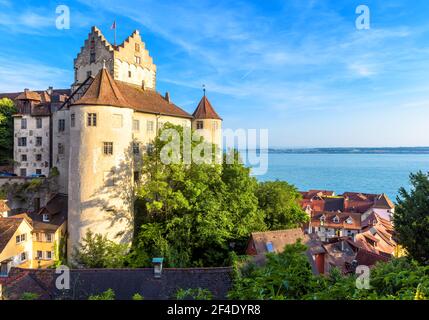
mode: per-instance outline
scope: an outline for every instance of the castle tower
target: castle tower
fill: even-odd
[[[132,145],[133,111],[129,106],[107,68],[102,68],[82,97],[70,106],[70,147],[68,198],[68,252],[69,258],[72,262],[73,249],[85,236],[87,231],[91,230],[94,234],[101,234],[118,243],[130,243],[133,230],[133,180]]]
[[[205,92],[204,95],[200,101],[196,109],[193,114],[192,128],[198,133],[203,136],[205,141],[215,144],[221,148],[222,142],[222,119],[216,112],[207,98]]]
[[[92,27],[91,31],[80,52],[74,61],[75,78],[73,88],[74,90],[90,76],[95,77],[105,64],[107,70],[114,79],[131,84],[143,87],[147,89],[155,90],[156,86],[156,66],[145,47],[145,43],[142,40],[138,30],[134,31],[123,43],[117,46],[110,44],[97,27]]]

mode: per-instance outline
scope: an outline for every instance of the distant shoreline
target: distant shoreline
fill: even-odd
[[[429,147],[396,147],[366,148],[340,147],[336,148],[278,148],[260,149],[256,149],[257,152],[267,152],[273,154],[429,154]]]

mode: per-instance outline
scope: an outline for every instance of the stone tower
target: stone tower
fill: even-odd
[[[192,128],[198,133],[203,136],[205,141],[215,144],[221,148],[222,146],[222,119],[216,112],[207,98],[205,93],[193,114]]]
[[[70,107],[70,115],[72,119],[70,127],[69,183],[68,188],[69,194],[68,211],[68,255],[72,259],[73,247],[80,243],[89,229],[95,234],[105,235],[109,239],[118,243],[130,243],[133,230],[133,165],[132,160],[133,122],[133,110],[126,101],[106,67],[100,71],[82,97]]]
[[[116,46],[109,43],[97,27],[92,27],[91,31],[80,52],[74,61],[74,72],[75,70],[73,89],[78,88],[88,77],[97,75],[100,70],[105,66],[107,70],[113,78],[113,79],[143,87],[149,89],[155,90],[156,86],[156,66],[145,47],[145,44],[141,38],[138,30],[136,30],[121,44]]]

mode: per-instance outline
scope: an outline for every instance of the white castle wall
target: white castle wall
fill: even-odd
[[[126,108],[120,108],[105,106],[72,106],[70,112],[76,115],[76,126],[70,129],[69,200],[68,231],[69,229],[68,250],[69,258],[72,258],[72,248],[80,242],[88,230],[101,234],[118,243],[130,243],[133,230],[133,191],[132,136],[132,128],[133,110]],[[86,120],[87,113],[97,113],[97,127],[88,127]],[[103,142],[113,142],[113,155],[103,155]],[[122,116],[122,126],[116,128],[114,124],[116,116]]]

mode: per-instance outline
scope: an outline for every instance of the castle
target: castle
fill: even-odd
[[[133,214],[134,186],[139,177],[141,154],[151,148],[151,143],[164,122],[192,128],[201,133],[207,141],[220,145],[222,121],[204,94],[193,114],[188,113],[173,103],[168,92],[161,96],[156,90],[156,67],[138,31],[134,31],[122,44],[116,46],[109,43],[98,28],[93,27],[74,62],[74,81],[70,93],[54,91],[34,92],[26,90],[16,97],[19,113],[14,116],[15,135],[14,142],[15,173],[20,176],[47,176],[54,167],[58,169],[59,192],[68,195],[68,251],[69,259],[73,249],[82,239],[88,230],[101,234],[118,243],[130,243],[133,230]]]

